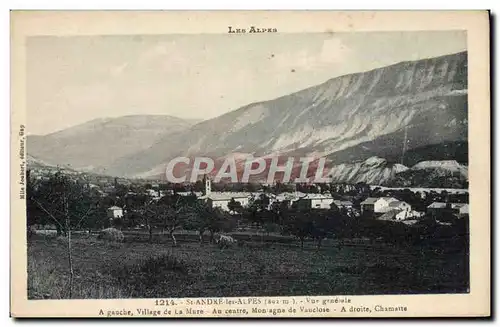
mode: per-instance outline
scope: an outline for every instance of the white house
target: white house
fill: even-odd
[[[402,210],[404,211],[401,211],[395,215],[395,220],[405,220],[410,218],[409,215],[409,211]]]
[[[419,218],[423,216],[423,214],[424,213],[415,211],[409,210],[403,210],[396,214],[395,219],[398,220],[402,220],[415,219]]]
[[[465,203],[454,203],[452,205],[455,210],[458,210],[459,214],[469,214],[469,204]]]
[[[309,209],[330,209],[331,205],[334,201],[333,197],[326,195],[313,193],[311,194],[307,194],[295,201],[300,208]]]
[[[276,195],[271,193],[266,195],[270,196],[269,197],[270,201],[269,208],[271,208],[273,204],[277,202],[281,203],[285,203],[289,206],[295,201],[299,198],[299,194],[295,193],[284,192]]]
[[[107,215],[109,219],[123,218],[123,209],[117,206],[113,206],[107,209]]]
[[[392,202],[398,202],[400,201],[392,197],[384,197],[376,198],[370,197],[362,202],[361,201],[361,206],[362,212],[384,213],[394,209],[396,208],[392,208],[388,205]]]
[[[228,192],[215,192],[205,197],[208,204],[212,207],[216,207],[220,208],[225,211],[230,211],[228,206],[232,199],[233,199],[241,204],[241,206],[247,206],[249,203],[249,195],[245,194],[234,193]]]

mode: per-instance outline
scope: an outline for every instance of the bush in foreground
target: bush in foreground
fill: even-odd
[[[179,283],[190,279],[192,273],[194,268],[187,264],[187,262],[171,254],[161,254],[163,255],[149,257],[131,265],[126,265],[112,270],[111,274],[122,288],[127,289],[128,292],[135,295],[154,297],[162,296],[163,290],[172,288]]]
[[[106,228],[108,229],[101,230],[98,235],[97,238],[101,240],[111,241],[116,242],[122,242],[124,239],[124,235],[120,230],[113,228]]]
[[[55,259],[48,255],[41,255],[30,250],[28,254],[28,270],[27,291],[28,299],[32,300],[43,299],[69,299],[69,274],[66,267],[60,265],[60,260]],[[129,297],[129,294],[124,292],[121,288],[110,283],[108,279],[96,272],[92,274],[80,274],[78,271],[75,275],[76,282],[73,283],[72,299],[103,299],[124,298]]]

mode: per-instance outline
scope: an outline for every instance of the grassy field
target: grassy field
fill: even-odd
[[[468,282],[468,260],[466,255],[459,251],[439,251],[435,248],[411,247],[397,247],[385,244],[355,244],[339,247],[333,242],[328,242],[318,252],[312,243],[306,243],[305,249],[300,249],[297,242],[287,244],[251,242],[244,246],[221,250],[214,245],[202,244],[180,237],[179,247],[172,247],[167,239],[155,235],[153,244],[146,243],[144,235],[127,235],[124,243],[111,243],[84,236],[76,237],[73,242],[74,298],[125,298],[180,297],[261,296],[369,294],[386,294],[445,293],[467,292]],[[28,244],[28,297],[32,299],[53,298],[68,298],[69,267],[64,239],[45,236],[35,236]]]

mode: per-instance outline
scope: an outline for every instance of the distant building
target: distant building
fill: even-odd
[[[384,213],[379,217],[376,219],[381,220],[406,221],[407,220],[418,220],[418,218],[422,217],[423,213],[415,211],[407,210],[394,209],[390,209],[390,210]]]
[[[251,194],[247,193],[225,192],[211,192],[211,182],[210,178],[205,176],[204,180],[205,184],[205,194],[198,198],[202,200],[205,200],[207,204],[213,208],[219,208],[225,211],[230,211],[228,206],[232,199],[238,202],[243,206],[248,206]]]
[[[333,202],[338,209],[342,208],[349,209],[353,207],[353,203],[350,201],[337,200],[333,200]]]
[[[406,220],[410,218],[410,215],[411,211],[403,210],[404,211],[399,211],[395,216],[395,220],[402,221],[402,220]]]
[[[395,219],[400,221],[401,220],[414,220],[422,217],[424,214],[425,213],[421,212],[410,210],[404,210],[395,215]]]
[[[268,194],[271,203],[278,202],[285,202],[285,201],[291,204],[293,202],[305,196],[305,193],[297,192],[284,192],[276,195],[272,194]]]
[[[427,207],[427,213],[431,215],[437,215],[441,214],[447,210],[448,210],[452,213],[458,215],[464,215],[469,214],[469,204],[465,203],[453,203],[437,202],[433,202],[432,204]]]
[[[113,206],[107,209],[107,215],[109,219],[113,219],[122,218],[123,216],[123,209],[117,206]]]
[[[297,208],[304,209],[330,209],[332,204],[334,201],[333,197],[325,195],[319,194],[307,194],[295,201]]]
[[[377,202],[380,199],[372,197],[369,197],[360,203],[362,213],[366,213],[369,212],[374,213],[375,211],[375,206]]]
[[[269,200],[269,205],[268,209],[271,209],[274,204],[276,203],[280,203],[280,205],[284,203],[286,204],[286,207],[290,207],[293,199],[294,200],[297,198],[288,194],[283,193],[281,194],[276,194],[278,195],[272,194],[268,194]]]
[[[161,191],[153,189],[147,189],[146,192],[147,192],[149,196],[153,197],[154,199],[158,199],[162,197]]]
[[[407,203],[403,201],[399,201],[397,200],[389,203],[389,208],[394,209],[396,209],[402,211],[410,212],[411,210],[411,206]]]
[[[400,202],[399,200],[392,197],[382,197],[378,198],[370,197],[362,202],[361,203],[361,207],[362,213],[370,212],[373,213],[384,213],[394,209],[396,208],[392,208],[388,205],[392,202]]]
[[[378,217],[377,216],[377,220],[384,220],[391,221],[396,220],[396,216],[401,212],[398,210],[393,209],[384,213]]]
[[[106,186],[102,187],[103,192],[108,193],[106,194],[110,194],[114,192],[115,191],[115,187],[113,186]]]
[[[249,195],[230,193],[232,192],[224,192],[220,193],[216,192],[218,193],[213,193],[208,196],[206,196],[206,200],[209,205],[214,208],[217,207],[225,211],[230,211],[228,206],[232,199],[238,202],[243,206],[247,206],[249,203]]]
[[[465,215],[466,213],[468,216],[469,212],[469,204],[465,203],[454,203],[452,206],[455,208],[453,209],[458,209],[459,214]]]
[[[193,193],[196,197],[200,197],[203,196],[203,192],[194,192],[188,191],[190,192],[177,192],[178,195],[185,196],[191,196]],[[162,192],[162,194],[165,194],[165,192]]]

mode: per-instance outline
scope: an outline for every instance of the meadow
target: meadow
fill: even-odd
[[[172,247],[167,236],[155,235],[152,243],[148,243],[146,234],[129,232],[122,243],[111,242],[98,240],[94,235],[76,235],[72,241],[73,267],[74,271],[73,298],[127,298],[194,297],[269,296],[396,294],[460,293],[468,291],[468,255],[459,249],[444,249],[438,246],[400,246],[371,241],[350,241],[341,243],[329,239],[319,251],[312,242],[307,242],[302,250],[297,241],[290,238],[279,239],[271,235],[246,237],[247,241],[243,247],[235,246],[222,250],[213,244],[197,242],[195,235],[178,235],[178,247]],[[65,239],[49,235],[35,235],[28,241],[28,299],[63,299],[69,296],[69,268]]]

